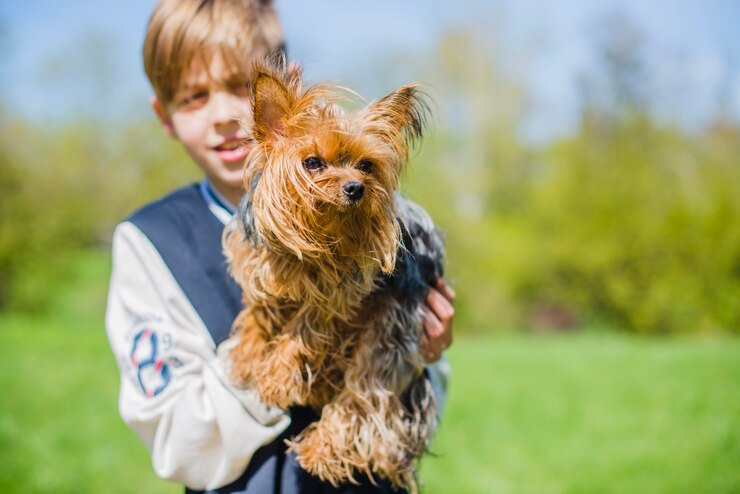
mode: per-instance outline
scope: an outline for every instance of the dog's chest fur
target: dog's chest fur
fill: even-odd
[[[426,293],[436,277],[442,275],[443,245],[441,234],[423,208],[397,194],[395,198],[397,216],[402,236],[394,271],[387,275],[377,270],[363,272],[350,262],[332,261],[337,268],[333,276],[328,276],[316,267],[285,253],[268,250],[262,242],[256,229],[249,197],[242,201],[239,214],[245,246],[241,249],[237,273],[244,278],[238,281],[246,287],[244,305],[261,320],[270,320],[263,326],[271,331],[266,337],[276,340],[282,334],[299,337],[313,357],[305,366],[313,381],[311,405],[318,408],[329,402],[342,385],[344,372],[358,345],[366,344],[370,332],[385,332],[399,345],[418,347],[421,331],[421,311]],[[397,383],[402,388],[411,376]]]

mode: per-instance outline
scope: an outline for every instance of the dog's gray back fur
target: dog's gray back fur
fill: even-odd
[[[442,232],[436,227],[428,213],[419,205],[397,194],[395,198],[398,218],[402,233],[402,246],[398,253],[395,269],[390,276],[384,276],[382,289],[393,291],[406,302],[417,303],[424,298],[430,286],[435,284],[435,278],[443,276],[444,244]]]
[[[259,183],[262,175],[262,171],[258,171],[253,178],[251,184],[251,189],[244,194],[241,200],[236,213],[237,221],[245,240],[250,242],[253,247],[257,247],[260,242],[258,233],[255,227],[255,221],[252,198]]]

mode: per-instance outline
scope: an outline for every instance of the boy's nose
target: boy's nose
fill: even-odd
[[[211,95],[211,103],[212,107],[211,111],[213,120],[215,124],[229,124],[240,121],[244,116],[239,114],[239,100],[226,92],[218,91]]]

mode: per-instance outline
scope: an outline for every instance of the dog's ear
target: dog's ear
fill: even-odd
[[[429,106],[426,100],[426,95],[419,88],[419,84],[410,84],[400,88],[371,105],[368,110],[368,116],[370,120],[370,130],[389,138],[403,155],[407,154],[408,148],[419,142],[425,130],[427,118],[429,114]]]
[[[291,90],[277,73],[269,71],[258,71],[254,84],[253,101],[253,114],[254,122],[252,134],[258,142],[272,140],[284,134],[287,120],[294,102],[294,97]]]

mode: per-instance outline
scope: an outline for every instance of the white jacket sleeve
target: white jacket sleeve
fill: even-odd
[[[438,416],[441,417],[445,407],[447,398],[447,389],[451,372],[451,367],[446,357],[443,354],[442,357],[436,362],[427,366],[427,374],[431,382],[433,391],[437,402]]]
[[[290,419],[284,411],[262,405],[255,390],[235,388],[229,381],[226,355],[230,340],[216,348],[208,331],[155,248],[142,232],[131,223],[122,223],[115,231],[113,239],[113,264],[106,316],[107,335],[121,371],[120,415],[150,450],[154,469],[160,477],[181,483],[195,489],[214,489],[235,480],[244,470],[254,452],[286,429]]]

